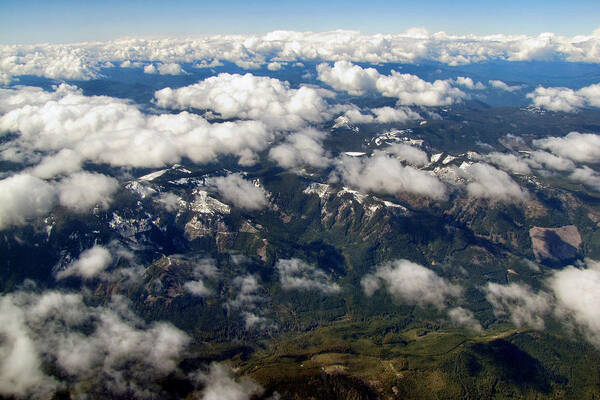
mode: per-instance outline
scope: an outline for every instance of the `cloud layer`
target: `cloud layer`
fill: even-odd
[[[289,62],[306,60],[345,61],[376,63],[393,62],[413,63],[426,60],[456,65],[496,60],[559,60],[583,62],[600,62],[600,34],[596,31],[592,35],[568,37],[545,33],[535,36],[513,35],[465,36],[451,35],[442,32],[430,33],[422,29],[411,29],[404,33],[367,35],[354,31],[307,32],[277,31],[261,35],[217,35],[183,39],[125,39],[107,42],[94,42],[73,44],[9,45],[0,46],[0,80],[7,82],[18,75],[35,75],[58,79],[90,79],[98,76],[100,68],[108,61],[133,64],[142,61],[154,61],[162,64],[204,61],[204,65],[219,66],[219,60],[230,61],[244,68],[256,68],[269,62]]]

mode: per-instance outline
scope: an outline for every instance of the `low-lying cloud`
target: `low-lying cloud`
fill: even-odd
[[[518,185],[506,172],[497,169],[485,163],[475,163],[467,167],[463,170],[465,176],[468,180],[467,187],[467,191],[470,196],[494,199],[494,200],[511,202],[518,201],[525,201],[530,198],[529,194]]]
[[[600,304],[600,261],[586,260],[587,268],[576,268],[571,266],[559,271],[555,272],[549,280],[549,285],[553,291],[556,297],[559,309],[562,318],[569,316],[581,327],[584,333],[595,346],[600,348],[600,309],[597,304]]]
[[[0,333],[4,339],[0,342],[0,352],[4,355],[0,360],[0,395],[34,398],[47,398],[63,386],[62,379],[68,379],[74,392],[79,393],[100,392],[115,396],[124,396],[138,398],[149,398],[161,393],[160,386],[153,382],[174,371],[178,360],[189,340],[188,336],[169,324],[158,322],[148,325],[144,323],[130,311],[128,302],[122,297],[116,296],[108,306],[87,306],[81,294],[66,294],[54,291],[47,291],[40,294],[17,292],[0,297]],[[42,362],[52,362],[59,372],[59,376],[50,376],[43,367]]]
[[[536,329],[541,329],[545,328],[544,317],[551,312],[552,304],[552,297],[548,294],[544,292],[534,293],[528,286],[517,283],[512,283],[508,285],[502,285],[489,282],[484,289],[487,301],[492,304],[495,316],[500,317],[508,315],[513,324],[519,327],[526,325]]]
[[[600,163],[600,135],[589,133],[570,132],[565,137],[549,137],[532,141],[533,144],[540,148],[548,150],[557,155],[577,162],[590,163]]]
[[[78,276],[84,279],[90,279],[96,277],[106,269],[111,264],[113,257],[108,249],[99,245],[93,247],[82,252],[78,258],[78,259],[56,274],[57,279],[62,279],[71,276]]]
[[[0,230],[12,226],[24,225],[29,219],[45,215],[50,211],[56,200],[56,192],[52,185],[40,179],[27,174],[18,174],[0,181]]]
[[[325,168],[331,163],[329,156],[323,146],[323,141],[326,136],[325,132],[320,131],[313,128],[308,128],[289,135],[285,138],[284,142],[271,148],[268,156],[280,166],[284,168],[292,169],[304,167]]]
[[[382,123],[380,124],[395,122],[404,122],[422,119],[421,115],[407,107],[391,108],[393,107],[385,106],[387,107],[374,108],[369,110],[370,114],[365,114],[357,107],[352,107],[345,111],[342,118],[346,118],[351,123],[365,124],[372,123]]]
[[[365,275],[360,282],[366,296],[371,296],[382,287],[391,295],[406,304],[422,305],[432,305],[440,309],[445,308],[449,299],[462,297],[462,287],[451,283],[439,276],[433,271],[419,264],[404,259],[400,259],[377,266],[375,272]]]
[[[404,166],[400,160],[389,156],[377,150],[370,158],[356,158],[344,156],[337,161],[334,179],[339,179],[344,183],[365,192],[397,195],[403,193],[425,196],[440,200],[446,198],[446,187],[437,177],[427,172],[416,169],[410,166]]]
[[[201,393],[201,400],[250,400],[251,396],[255,395],[259,395],[263,393],[263,388],[254,381],[249,378],[245,377],[237,380],[230,367],[223,364],[212,363],[209,368],[209,372],[197,374],[196,379],[205,385]]]
[[[226,176],[214,178],[211,181],[225,201],[230,203],[237,207],[247,210],[258,210],[264,208],[267,204],[266,191],[261,187],[256,185],[252,182],[244,179],[240,174],[230,174]]]
[[[342,289],[338,284],[331,282],[323,271],[297,258],[290,259],[280,259],[276,264],[276,268],[279,274],[281,286],[284,290],[315,290],[327,294],[339,293]]]

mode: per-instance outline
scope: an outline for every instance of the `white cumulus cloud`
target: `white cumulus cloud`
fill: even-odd
[[[489,83],[491,86],[497,89],[510,92],[521,90],[524,87],[521,85],[517,85],[511,86],[500,80],[490,80]]]
[[[256,185],[252,182],[246,180],[239,174],[231,174],[224,177],[219,177],[212,179],[212,182],[225,201],[230,203],[237,207],[249,210],[258,210],[264,208],[267,204],[266,193],[264,189]]]
[[[394,143],[385,150],[399,159],[405,161],[410,164],[417,166],[423,166],[429,163],[429,158],[427,154],[422,150],[410,145],[401,143]]]
[[[100,274],[112,263],[113,259],[111,252],[105,247],[97,245],[82,252],[78,259],[56,274],[57,279],[62,279],[71,276],[78,276],[84,279],[90,279],[96,277]]]
[[[76,392],[100,391],[114,397],[124,397],[145,398],[150,393],[160,394],[161,389],[156,380],[167,376],[174,371],[178,360],[190,338],[184,333],[169,324],[161,322],[145,324],[131,312],[128,301],[116,295],[107,306],[87,306],[81,294],[66,294],[55,291],[47,291],[40,294],[17,292],[0,297],[0,333],[3,339],[0,343],[0,395],[33,398],[50,398],[55,390],[63,386],[59,379],[68,379]],[[54,360],[61,378],[49,376],[41,364],[44,359]]]
[[[361,283],[364,293],[368,296],[372,295],[383,286],[388,293],[407,304],[425,305],[429,304],[441,309],[446,307],[447,301],[451,298],[459,298],[462,294],[462,288],[449,282],[431,270],[419,264],[404,259],[400,259],[377,266],[375,272],[366,275],[362,278]]]
[[[460,89],[453,87],[449,81],[437,80],[433,82],[427,82],[414,75],[400,73],[396,71],[391,71],[391,75],[383,75],[373,68],[363,68],[346,61],[337,61],[332,68],[329,64],[323,63],[317,66],[318,75],[319,79],[337,90],[347,91],[352,94],[361,95],[370,92],[378,92],[384,96],[398,98],[398,104],[407,105],[438,106],[451,104],[467,96]]]
[[[268,156],[283,168],[296,168],[308,166],[318,168],[323,168],[329,165],[331,161],[323,147],[322,143],[326,135],[324,132],[311,128],[307,128],[287,136],[284,142],[271,148]]]
[[[547,293],[543,292],[535,293],[526,285],[515,283],[504,285],[489,282],[484,289],[487,301],[493,306],[495,316],[501,317],[508,315],[513,323],[518,327],[526,325],[536,329],[543,329],[545,325],[544,318],[552,309],[552,297]]]
[[[556,297],[558,305],[561,308],[579,324],[590,340],[595,346],[600,347],[600,309],[597,304],[600,304],[600,263],[590,259],[586,260],[587,268],[576,268],[572,266],[566,268],[560,271],[555,272],[549,280],[549,285],[553,291]]]
[[[55,204],[57,195],[54,187],[50,184],[36,177],[26,174],[18,174],[2,180],[0,180],[0,230],[12,226],[24,225],[29,219],[41,216],[46,215]]]
[[[244,75],[223,73],[216,76],[210,77],[196,84],[176,89],[166,88],[155,92],[156,103],[162,107],[177,109],[193,108],[211,110],[216,112],[226,119],[236,118],[260,120],[272,127],[282,129],[298,129],[311,122],[322,122],[331,116],[325,98],[333,95],[326,90],[305,86],[293,90],[288,83],[274,78],[256,76],[248,73]]]
[[[589,133],[570,132],[565,137],[549,137],[532,141],[537,147],[549,150],[558,156],[565,157],[577,162],[592,163],[600,163],[600,135]]]
[[[250,400],[251,396],[255,395],[259,395],[263,393],[262,387],[249,378],[245,377],[237,380],[231,368],[225,365],[217,363],[211,363],[208,373],[203,373],[197,374],[196,379],[205,384],[201,396],[201,400]]]
[[[440,200],[446,198],[446,187],[436,176],[409,166],[404,166],[400,160],[389,156],[377,150],[370,158],[358,158],[343,156],[337,162],[335,176],[347,185],[357,188],[361,191],[395,195],[403,193],[407,193],[429,197]]]
[[[509,202],[514,201],[527,201],[530,197],[528,192],[520,187],[506,172],[499,170],[485,163],[475,163],[465,168],[463,173],[468,180],[467,187],[467,191],[470,196],[495,199],[496,200]]]
[[[117,180],[113,178],[97,173],[83,172],[77,172],[65,178],[58,182],[57,187],[60,204],[77,212],[86,212],[95,206],[99,206],[106,209],[112,201],[112,197],[119,187]]]
[[[465,327],[479,333],[483,331],[481,324],[475,317],[473,312],[469,310],[462,307],[456,307],[449,310],[448,314],[452,322],[454,322],[456,325]]]
[[[18,88],[0,92],[0,104],[4,105],[9,111],[0,117],[0,131],[20,133],[18,137],[4,145],[30,155],[39,152],[57,152],[56,157],[69,158],[68,168],[63,171],[58,164],[59,160],[44,160],[35,172],[45,176],[66,172],[75,168],[78,162],[88,161],[111,164],[116,166],[157,167],[175,163],[185,156],[198,163],[212,162],[221,155],[236,155],[244,165],[252,163],[254,153],[265,149],[272,134],[261,121],[241,121],[218,123],[211,123],[200,116],[184,112],[177,114],[146,115],[135,106],[123,100],[104,96],[84,96],[75,88],[61,84],[54,92],[43,92],[38,97],[38,91],[27,88]],[[68,155],[62,154],[63,150],[69,151]]]
[[[526,96],[532,100],[535,106],[547,109],[553,111],[573,112],[584,107],[600,107],[600,82],[577,90],[564,87],[552,87],[546,88],[541,86],[537,88]]]
[[[338,293],[342,290],[339,285],[330,281],[324,272],[309,264],[297,258],[290,259],[281,259],[275,264],[278,271],[281,285],[284,290],[316,290],[328,294]]]

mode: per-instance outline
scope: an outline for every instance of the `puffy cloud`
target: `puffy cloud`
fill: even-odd
[[[225,303],[225,308],[241,310],[241,314],[244,319],[246,329],[263,328],[268,326],[268,320],[263,315],[264,309],[259,306],[265,303],[267,299],[262,295],[263,289],[255,275],[237,276],[232,283],[233,287],[237,290],[236,296]]]
[[[382,123],[399,122],[403,122],[411,120],[421,119],[421,116],[417,113],[407,108],[401,108],[384,107],[380,108],[375,108],[371,110],[375,116],[375,122]]]
[[[571,132],[563,137],[549,137],[532,141],[534,145],[540,148],[546,149],[559,156],[568,158],[574,161],[588,163],[596,163],[600,162],[600,135],[589,133]]]
[[[243,308],[254,309],[258,303],[262,302],[264,298],[258,293],[261,291],[261,287],[255,275],[248,275],[241,277],[236,277],[233,282],[233,286],[239,290],[235,298],[227,303],[227,306],[235,308]]]
[[[267,65],[267,69],[271,71],[277,71],[281,69],[282,68],[282,64],[278,62],[272,62]]]
[[[593,345],[600,348],[600,312],[597,305],[600,304],[600,262],[586,258],[585,265],[579,268],[570,266],[555,272],[544,282],[553,295],[543,291],[535,293],[526,285],[514,283],[507,285],[501,285],[490,282],[484,289],[486,298],[494,308],[494,313],[498,316],[510,315],[511,321],[518,327],[526,325],[536,329],[544,329],[544,317],[554,310],[555,315],[565,324],[570,327],[572,323],[579,327]]]
[[[4,113],[27,106],[37,106],[42,105],[50,101],[55,100],[60,96],[66,95],[70,93],[76,93],[81,94],[81,92],[74,86],[63,83],[61,85],[54,87],[54,92],[46,91],[41,88],[35,87],[20,87],[17,89],[0,89],[0,112]]]
[[[56,191],[54,187],[48,183],[40,179],[28,174],[18,174],[0,181],[0,229],[4,229],[10,226],[21,225],[25,224],[27,220],[33,218],[47,214],[54,205],[56,201]]]
[[[489,282],[484,289],[487,301],[493,306],[494,314],[499,317],[509,315],[512,323],[519,327],[526,325],[536,329],[543,329],[545,325],[543,317],[551,311],[552,303],[552,297],[548,294],[544,292],[535,293],[531,291],[529,287],[523,284],[513,283],[506,285],[502,285]]]
[[[113,257],[108,249],[99,245],[95,245],[95,246],[82,252],[78,259],[69,265],[66,269],[59,271],[56,275],[57,279],[62,279],[73,275],[81,277],[84,279],[90,279],[96,277],[101,273],[112,263]]]
[[[329,165],[331,161],[328,157],[322,145],[322,143],[326,135],[324,132],[311,128],[306,129],[296,132],[287,136],[284,142],[271,148],[268,156],[283,168],[296,168],[308,166],[319,168],[323,168]]]
[[[317,66],[318,78],[337,90],[342,90],[359,96],[368,92],[379,92],[384,96],[398,98],[398,103],[405,105],[415,105],[432,106],[449,105],[466,96],[463,92],[453,86],[447,81],[437,80],[432,83],[425,81],[414,75],[397,73],[397,71],[391,71],[391,75],[382,75],[373,68],[363,68],[346,61],[337,61],[332,68],[329,64],[323,63]]]
[[[211,363],[208,373],[202,373],[198,374],[197,379],[205,384],[202,394],[202,400],[250,400],[252,395],[259,395],[263,393],[263,389],[255,382],[249,378],[244,378],[237,380],[230,368],[223,364],[215,363]]]
[[[213,295],[213,290],[205,284],[205,280],[214,280],[220,275],[213,259],[209,258],[203,258],[201,259],[193,260],[194,265],[192,271],[192,275],[193,279],[185,282],[183,286],[185,290],[193,296],[206,297]],[[178,258],[178,256],[172,256],[169,258]]]
[[[361,283],[364,293],[368,296],[373,295],[382,285],[390,294],[406,304],[425,305],[429,304],[441,309],[445,307],[449,298],[459,298],[462,294],[462,288],[449,282],[432,271],[423,266],[404,259],[400,259],[377,266],[375,272],[364,276],[361,281]]]
[[[491,152],[482,157],[484,160],[501,168],[508,170],[516,174],[526,175],[532,173],[528,162],[521,158],[509,153]]]
[[[407,144],[399,143],[394,143],[385,150],[401,160],[405,161],[410,164],[417,166],[423,166],[429,163],[429,158],[425,152],[413,146]]]
[[[364,69],[347,61],[337,61],[332,68],[327,62],[317,65],[318,79],[326,83],[334,89],[344,91],[354,95],[362,95],[368,92],[373,92],[377,90],[377,80],[382,76],[375,68],[368,68]]]
[[[0,74],[5,82],[10,81],[12,77],[23,75],[35,75],[55,79],[69,79],[80,80],[92,79],[98,76],[97,62],[89,54],[85,49],[86,45],[56,45],[47,44],[35,46],[0,46]]]
[[[483,331],[483,329],[479,321],[475,317],[472,311],[469,310],[462,307],[456,307],[449,310],[448,314],[452,321],[456,324],[467,328],[479,333]]]
[[[156,66],[153,64],[146,65],[144,68],[144,73],[149,74],[172,75],[181,75],[186,73],[179,64],[175,63],[171,63],[163,64],[161,63]]]
[[[178,209],[182,201],[181,197],[180,197],[173,193],[168,192],[164,192],[159,195],[156,199],[157,202],[168,211],[172,212]]]
[[[533,167],[540,168],[543,166],[549,169],[560,171],[569,171],[574,169],[575,167],[574,163],[570,160],[547,152],[538,150],[530,153],[530,162]]]
[[[509,86],[509,85],[504,82],[500,80],[491,80],[490,79],[489,84],[493,87],[500,90],[511,92],[517,91],[523,89],[524,86],[520,85]]]
[[[454,81],[456,85],[462,86],[468,88],[466,89],[475,90],[482,90],[486,88],[484,84],[480,82],[475,83],[471,78],[467,77],[457,77]]]
[[[364,114],[356,107],[351,107],[350,109],[346,110],[341,118],[345,118],[352,123],[380,123],[401,122],[405,122],[411,120],[415,120],[422,119],[422,116],[406,107],[395,108],[389,107],[374,108],[369,111],[374,115],[368,114]]]
[[[8,397],[15,396],[24,398],[28,397],[39,398],[49,397],[57,386],[58,382],[43,373],[41,362],[41,357],[37,349],[36,344],[28,334],[25,316],[22,311],[12,300],[11,296],[2,296],[0,300],[0,334],[2,338],[0,345],[0,386],[0,395]]]
[[[69,149],[64,149],[53,155],[44,157],[44,159],[30,171],[31,174],[40,178],[46,179],[54,177],[57,175],[79,171],[82,166],[82,156],[73,150]]]
[[[207,63],[207,60],[202,60],[198,63],[194,64],[193,68],[203,69],[206,68],[214,68],[219,67],[225,65],[217,59],[215,59]]]
[[[187,281],[184,285],[184,289],[191,294],[195,296],[204,297],[208,296],[212,294],[212,290],[205,285],[203,281],[197,280],[193,280],[191,281]]]
[[[540,86],[526,96],[532,100],[533,104],[538,107],[545,108],[552,111],[556,111],[573,112],[586,106],[593,107],[600,107],[600,83],[575,90],[563,87],[553,87],[545,88]]]
[[[129,60],[127,60],[122,62],[121,62],[119,66],[121,68],[138,68],[142,67],[143,64],[140,62],[135,61],[133,62]]]
[[[212,182],[225,201],[229,202],[237,207],[249,210],[258,210],[264,208],[267,204],[266,194],[265,190],[251,182],[246,180],[239,174],[231,174],[224,177],[219,177],[212,179]]]
[[[367,158],[342,157],[338,160],[334,177],[340,179],[345,183],[362,191],[386,194],[393,194],[407,193],[431,197],[435,199],[444,199],[446,195],[446,187],[433,175],[427,172],[416,169],[410,166],[403,166],[400,160],[391,157],[377,150],[371,157]]]
[[[468,179],[467,187],[467,191],[469,195],[476,197],[490,198],[501,201],[525,201],[529,199],[529,194],[524,190],[505,172],[497,169],[485,163],[476,163],[466,167],[463,171],[464,176]]]
[[[582,168],[577,168],[570,174],[569,178],[575,181],[580,182],[596,191],[600,191],[600,174],[586,166]]]
[[[97,173],[79,172],[66,177],[57,184],[57,188],[59,195],[59,201],[61,205],[78,212],[85,212],[98,205],[102,208],[107,208],[112,201],[112,196],[117,190],[119,186],[116,179]]]
[[[71,149],[70,157],[74,160],[87,160],[119,166],[157,167],[178,162],[184,156],[196,162],[203,163],[214,161],[219,155],[230,154],[239,156],[243,164],[251,163],[253,153],[264,149],[272,135],[263,123],[255,121],[239,121],[212,124],[200,116],[184,112],[177,114],[145,115],[135,106],[123,100],[102,96],[84,96],[73,87],[61,85],[53,92],[45,92],[38,96],[38,91],[27,88],[0,91],[0,103],[10,110],[0,118],[0,132],[20,132],[18,137],[4,145],[31,154],[38,152],[58,152]],[[45,175],[56,171],[56,162],[51,170],[41,172]],[[50,168],[42,164],[41,169]]]
[[[296,129],[312,122],[321,122],[330,117],[329,110],[324,98],[333,96],[326,90],[305,86],[295,89],[291,89],[288,83],[274,78],[256,76],[249,74],[244,75],[223,73],[206,79],[196,84],[176,89],[166,88],[155,92],[156,103],[162,107],[177,109],[195,108],[211,110],[216,112],[226,119],[237,118],[257,120],[261,120],[271,127],[283,129]]]
[[[45,398],[51,397],[52,391],[59,387],[58,379],[46,375],[41,367],[41,359],[53,360],[61,376],[76,384],[70,387],[76,392],[101,391],[110,395],[143,398],[155,396],[160,392],[160,386],[152,382],[173,372],[184,348],[189,341],[187,335],[168,324],[159,322],[147,326],[130,311],[128,302],[122,297],[113,297],[112,302],[106,306],[89,307],[85,303],[81,294],[64,294],[53,290],[39,294],[17,292],[0,297],[0,331],[5,339],[0,344],[0,352],[4,355],[0,361],[0,394]],[[31,368],[26,373],[22,373],[24,368]]]
[[[555,272],[548,282],[556,297],[558,306],[563,309],[563,313],[572,317],[579,326],[581,326],[589,339],[595,346],[600,347],[600,309],[597,304],[600,304],[600,263],[590,259],[586,260],[587,268],[581,269],[571,266],[559,271]]]
[[[143,71],[147,74],[157,74],[158,72],[158,71],[154,64],[151,64],[144,66]]]
[[[29,219],[45,215],[56,205],[57,201],[62,205],[77,212],[85,212],[97,205],[105,208],[112,200],[112,196],[119,186],[115,179],[100,174],[84,172],[77,172],[54,184],[49,183],[34,176],[24,173],[15,175],[0,181],[0,230],[10,226],[24,225]],[[41,172],[34,168],[34,172]]]
[[[284,290],[316,290],[328,294],[338,293],[341,289],[338,284],[330,282],[327,276],[323,271],[296,258],[290,259],[280,259],[276,264],[276,268],[279,273],[280,281],[281,285]]]

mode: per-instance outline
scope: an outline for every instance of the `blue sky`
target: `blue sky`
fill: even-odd
[[[354,29],[369,33],[398,33],[412,27],[424,27],[432,32],[443,30],[449,33],[462,34],[467,33],[484,34],[499,33],[535,35],[547,31],[565,35],[588,34],[600,27],[600,0],[561,1],[551,0],[491,1],[485,2],[469,0],[400,1],[312,0],[297,1],[251,0],[177,1],[172,2],[148,0],[119,1],[111,0],[98,1],[72,0],[35,1],[29,0],[0,0],[0,43],[69,42],[87,40],[104,40],[127,36],[182,36],[212,33],[262,33],[278,29],[324,31],[334,29]]]

